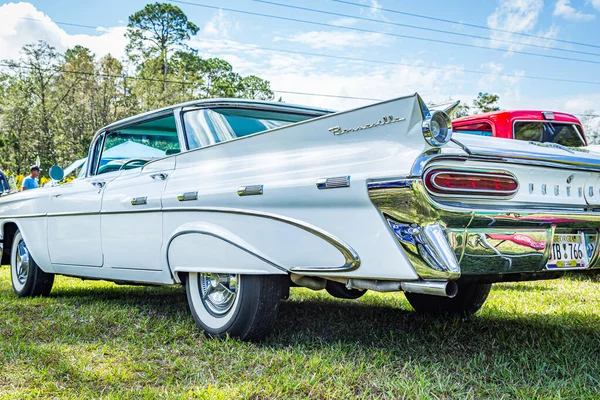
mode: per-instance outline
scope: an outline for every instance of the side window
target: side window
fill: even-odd
[[[544,127],[542,122],[520,122],[518,121],[514,123],[514,137],[516,140],[531,141],[542,141],[542,136]]]
[[[464,125],[456,127],[454,131],[458,133],[469,134],[483,136],[489,136],[489,137],[493,136],[492,125],[486,122],[481,122],[470,125]]]
[[[106,133],[99,161],[94,167],[97,175],[120,170],[140,168],[153,159],[162,158],[169,155],[179,153],[180,147],[174,117],[170,116],[146,121]]]
[[[238,108],[220,108],[218,109],[201,109],[189,111],[183,114],[183,119],[188,146],[190,150],[230,140],[309,119],[315,117],[311,115],[242,109]]]

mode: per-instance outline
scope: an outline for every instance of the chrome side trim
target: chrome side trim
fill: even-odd
[[[50,217],[65,216],[94,215],[127,214],[131,213],[178,212],[201,212],[224,213],[260,217],[282,222],[301,229],[327,242],[339,251],[344,258],[344,264],[340,266],[294,266],[290,268],[291,272],[311,273],[348,272],[356,270],[360,266],[361,262],[359,255],[352,247],[345,242],[334,235],[320,228],[300,220],[266,212],[233,208],[185,207],[176,207],[178,208],[156,209],[146,209],[123,211],[112,211],[69,213],[40,214],[36,216],[42,217],[46,216]],[[1,217],[0,218],[17,218],[17,216]]]
[[[185,201],[190,201],[197,200],[198,198],[198,192],[187,192],[182,194],[177,197],[178,201],[182,202]]]
[[[317,180],[316,185],[319,190],[325,189],[342,188],[346,187],[350,187],[350,176],[343,176],[341,177],[321,178]]]
[[[212,232],[201,230],[195,230],[186,230],[179,232],[169,239],[166,247],[167,251],[167,265],[171,271],[172,270],[168,254],[170,246],[174,239],[180,236],[193,233],[197,234],[201,234],[211,236],[224,241],[238,248],[268,264],[277,269],[288,274],[288,270],[281,266],[269,260],[226,238],[220,235],[216,234]]]
[[[263,195],[263,185],[251,185],[249,186],[243,186],[238,188],[237,193],[240,196]]]
[[[15,219],[20,218],[18,219],[27,218],[35,218],[44,217],[47,215],[43,213],[36,213],[38,214],[33,214],[23,215],[25,214],[19,215],[11,215],[3,216],[5,215],[0,215],[0,220],[7,219]]]
[[[221,208],[217,207],[213,208],[197,207],[179,207],[162,210],[165,212],[202,212],[223,213],[252,216],[265,218],[285,223],[298,228],[302,229],[327,242],[339,251],[344,258],[344,264],[340,266],[294,266],[290,268],[290,272],[312,273],[349,272],[359,268],[361,261],[357,252],[349,245],[329,232],[300,220],[266,212],[232,208]]]

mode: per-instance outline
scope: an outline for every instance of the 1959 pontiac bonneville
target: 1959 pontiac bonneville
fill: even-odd
[[[69,183],[2,197],[0,201],[0,236],[3,246],[2,264],[10,264],[14,292],[20,296],[48,295],[56,274],[134,284],[185,284],[190,310],[201,329],[209,336],[258,340],[274,326],[280,300],[288,295],[290,285],[326,291],[339,298],[358,298],[367,291],[403,291],[416,311],[471,315],[482,306],[493,282],[559,278],[567,270],[582,271],[599,268],[598,246],[600,222],[600,157],[560,145],[456,134],[452,136],[451,121],[443,111],[430,112],[417,94],[343,112],[265,102],[234,100],[204,100],[183,104],[122,120],[97,131],[91,144],[88,160],[79,178]],[[61,180],[61,169],[53,168],[54,179]]]

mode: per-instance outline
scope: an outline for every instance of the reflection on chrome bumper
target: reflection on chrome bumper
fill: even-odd
[[[550,210],[546,212],[538,210],[491,210],[464,208],[439,204],[428,195],[420,179],[408,179],[395,181],[369,183],[369,193],[373,202],[383,214],[421,279],[456,279],[462,275],[491,275],[545,271],[550,254],[554,232],[584,231],[588,242],[589,260],[588,268],[600,268],[598,249],[600,213],[569,210],[565,211]]]

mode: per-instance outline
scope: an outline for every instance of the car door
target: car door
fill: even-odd
[[[62,185],[51,193],[49,203],[47,225],[49,254],[52,265],[67,265],[97,267],[101,267],[103,263],[100,228],[100,213],[103,191],[107,183],[117,175],[113,173],[102,176],[87,176]],[[92,146],[91,156],[92,160],[98,157],[102,147],[103,135],[99,135]]]
[[[179,137],[173,112],[120,127],[116,130],[107,134],[107,145],[100,162],[100,171],[119,167],[121,174],[106,187],[102,201],[100,219],[104,266],[108,268],[159,271],[163,268],[162,245],[162,207],[161,198],[170,175],[175,167],[175,157],[169,155],[180,152]]]
[[[169,157],[164,159],[152,162],[143,168],[125,171],[106,187],[102,201],[101,220],[101,232],[105,267],[144,270],[162,270],[162,229],[161,196],[165,189],[167,181],[175,166],[175,157]]]

